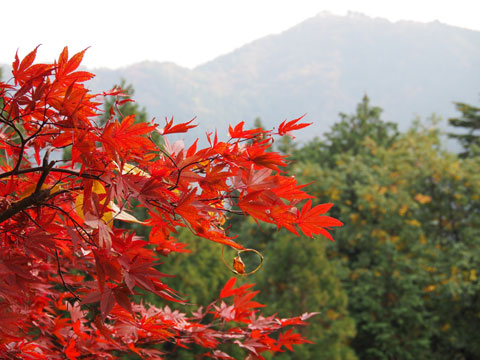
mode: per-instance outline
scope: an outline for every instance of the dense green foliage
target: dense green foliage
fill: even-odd
[[[329,259],[342,259],[345,270],[342,281],[347,291],[350,315],[355,319],[357,334],[351,344],[359,357],[365,359],[471,359],[480,357],[478,334],[480,327],[479,283],[476,276],[480,265],[479,203],[480,177],[480,162],[478,158],[463,159],[444,150],[440,144],[440,135],[433,123],[426,127],[418,124],[404,134],[399,134],[393,125],[379,121],[379,113],[374,108],[370,109],[366,97],[352,117],[342,116],[342,120],[326,136],[327,142],[315,141],[297,152],[299,160],[294,169],[304,180],[315,181],[313,194],[330,198],[337,204],[338,216],[347,224],[336,232],[335,242],[328,250]]]

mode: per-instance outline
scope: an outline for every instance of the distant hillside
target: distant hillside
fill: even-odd
[[[373,104],[384,108],[384,119],[396,121],[404,128],[417,116],[426,117],[434,113],[446,118],[456,113],[452,101],[462,101],[477,104],[480,98],[480,32],[463,29],[434,22],[428,24],[404,21],[395,23],[358,14],[336,16],[322,13],[282,33],[265,37],[191,70],[168,63],[144,62],[117,70],[95,69],[97,76],[90,85],[95,91],[108,89],[122,77],[135,86],[137,102],[146,107],[149,115],[162,121],[165,116],[173,116],[181,122],[196,117],[201,129],[196,135],[200,135],[208,128],[218,127],[223,134],[228,124],[244,120],[250,125],[258,115],[269,128],[282,121],[307,113],[307,121],[315,123],[315,127],[299,135],[304,139],[319,135],[338,118],[338,111],[352,113],[365,92],[369,95]],[[153,42],[150,46],[162,46]]]

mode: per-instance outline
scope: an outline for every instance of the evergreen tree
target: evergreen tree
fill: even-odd
[[[317,239],[311,239],[303,238],[301,242],[295,242],[293,238],[285,232],[273,235],[273,239],[264,250],[265,260],[265,265],[260,273],[254,274],[262,293],[261,300],[268,302],[271,310],[283,316],[296,311],[302,312],[315,311],[320,313],[312,320],[308,329],[304,329],[304,335],[314,343],[296,349],[295,353],[275,355],[276,359],[329,359],[333,360],[348,359],[356,359],[355,354],[348,344],[355,334],[355,323],[348,313],[346,293],[340,281],[336,262],[328,259],[325,254],[325,248],[328,244]]]
[[[371,138],[380,145],[388,146],[395,138],[398,134],[397,125],[391,122],[386,122],[381,119],[381,114],[383,110],[379,107],[375,106],[370,106],[370,98],[365,94],[362,100],[358,105],[356,113],[352,115],[348,115],[344,113],[340,113],[341,120],[332,126],[331,131],[325,134],[330,151],[336,153],[341,153],[350,152],[354,154],[358,153],[363,149],[362,144],[363,140],[367,137]]]
[[[464,103],[459,102],[455,103],[457,110],[463,114],[457,118],[449,118],[449,124],[466,132],[467,133],[449,133],[448,136],[458,140],[462,146],[464,150],[459,156],[466,157],[478,154],[480,145],[480,108]]]
[[[279,151],[284,154],[289,155],[293,154],[296,150],[297,148],[296,144],[292,138],[293,137],[287,136],[283,136],[283,137],[279,139],[279,142],[277,146],[278,151]]]
[[[480,162],[477,157],[463,160],[440,149],[440,133],[434,128],[415,127],[405,134],[384,131],[392,128],[374,116],[365,122],[376,125],[364,127],[369,131],[358,132],[358,119],[362,114],[374,112],[359,106],[348,129],[347,117],[342,118],[342,131],[335,130],[327,134],[328,143],[316,140],[297,153],[301,159],[293,168],[302,181],[322,179],[309,187],[320,199],[327,197],[337,204],[336,216],[345,222],[345,226],[336,233],[335,242],[328,253],[332,259],[342,259],[346,271],[341,273],[348,296],[349,312],[356,322],[357,334],[351,343],[360,359],[472,359],[480,357],[477,334],[480,329],[478,269],[480,265],[480,236],[477,230],[480,224],[480,207],[478,194],[480,190]],[[355,135],[347,148],[344,136]],[[327,159],[319,162],[310,159]]]
[[[330,166],[336,166],[331,155],[336,154],[349,154],[354,155],[365,151],[363,144],[364,140],[368,138],[379,144],[386,146],[392,143],[399,134],[396,123],[388,122],[381,119],[382,108],[375,106],[370,106],[370,100],[368,96],[364,95],[363,99],[357,106],[356,112],[351,115],[341,112],[339,121],[334,124],[330,130],[324,134],[325,140],[315,138],[298,152],[294,155],[297,161],[304,161],[314,163],[323,163],[327,162]]]
[[[204,241],[200,238],[196,237],[189,231],[185,229],[180,229],[178,236],[179,241],[187,245],[184,249],[191,253],[185,254],[173,253],[168,256],[168,260],[161,267],[162,271],[169,273],[174,273],[178,275],[168,280],[168,284],[177,290],[182,294],[189,294],[188,303],[193,304],[207,304],[211,302],[213,298],[221,289],[223,284],[233,275],[221,260],[222,249],[222,245]]]

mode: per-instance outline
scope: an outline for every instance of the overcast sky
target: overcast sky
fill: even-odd
[[[169,61],[191,68],[231,51],[245,44],[264,36],[281,32],[323,11],[343,16],[349,11],[361,12],[369,16],[386,18],[391,21],[408,20],[427,22],[438,20],[444,23],[480,31],[480,0],[435,1],[413,0],[327,0],[323,1],[303,0],[286,1],[280,0],[168,0],[86,0],[78,1],[56,0],[14,0],[1,3],[2,44],[0,54],[0,63],[11,63],[17,49],[22,57],[40,43],[38,60],[51,61],[58,56],[63,46],[68,45],[71,53],[76,52],[90,46],[83,64],[89,67],[120,67],[144,60]]]

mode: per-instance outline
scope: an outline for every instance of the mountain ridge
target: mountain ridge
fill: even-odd
[[[150,117],[155,117],[160,124],[164,118],[174,116],[179,121],[186,121],[196,117],[200,125],[192,136],[203,136],[204,130],[217,128],[221,136],[226,136],[228,125],[243,121],[252,126],[255,117],[260,117],[265,126],[271,128],[286,119],[292,119],[307,113],[306,121],[316,123],[310,129],[299,133],[299,138],[305,140],[320,135],[338,119],[338,112],[352,113],[364,94],[368,94],[373,104],[384,108],[384,119],[396,122],[404,129],[418,116],[425,118],[435,113],[445,118],[456,115],[453,101],[459,101],[477,104],[479,99],[480,67],[480,32],[437,22],[422,23],[402,20],[394,22],[357,13],[342,16],[320,13],[282,32],[263,37],[191,69],[168,62],[145,61],[114,70],[101,68],[92,69],[97,76],[88,85],[94,91],[105,91],[123,78],[134,86],[136,92],[134,98],[141,106],[145,106]]]

